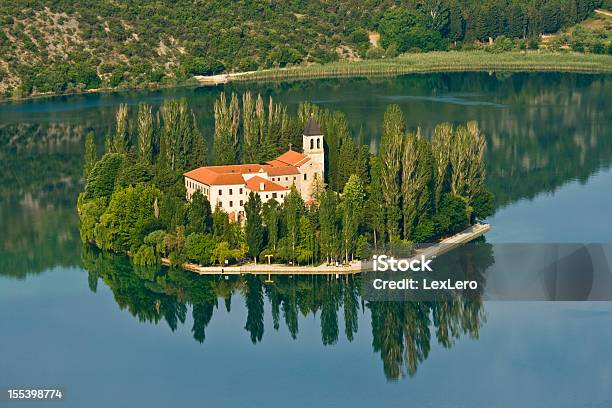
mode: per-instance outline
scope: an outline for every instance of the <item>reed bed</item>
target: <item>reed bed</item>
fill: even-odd
[[[512,52],[495,54],[483,51],[463,51],[461,52],[436,52],[417,54],[404,54],[396,58],[385,60],[365,60],[350,62],[340,62],[326,64],[264,70],[257,71],[243,75],[231,77],[231,80],[249,80],[307,78],[345,76],[389,75],[411,73],[455,72],[470,71],[547,71],[589,73],[612,73],[612,56],[602,55],[571,53],[555,53],[536,51],[524,52]]]

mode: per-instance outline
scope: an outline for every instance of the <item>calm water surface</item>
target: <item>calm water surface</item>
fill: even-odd
[[[497,208],[487,242],[612,242],[612,76],[556,74],[447,74],[368,79],[342,79],[279,83],[241,84],[231,87],[64,97],[0,105],[0,386],[63,386],[67,399],[57,406],[183,406],[189,404],[253,407],[371,406],[492,407],[540,406],[563,407],[612,407],[612,308],[610,303],[462,302],[451,304],[384,304],[361,301],[358,281],[320,278],[277,279],[271,285],[254,278],[234,279],[203,278],[184,273],[135,269],[124,259],[81,248],[74,205],[80,184],[84,133],[93,129],[99,142],[113,127],[114,110],[120,102],[160,104],[165,98],[186,97],[196,112],[203,134],[212,135],[211,106],[220,91],[251,89],[282,101],[294,110],[302,99],[345,112],[355,133],[362,127],[373,152],[377,150],[383,112],[389,103],[401,104],[410,128],[430,132],[437,122],[477,120],[488,138],[487,166],[489,187],[496,193]],[[494,253],[484,244],[485,258],[494,261]]]

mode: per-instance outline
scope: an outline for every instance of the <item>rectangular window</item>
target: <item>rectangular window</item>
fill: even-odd
[[[220,188],[218,193],[220,197],[222,195],[222,191]]]
[[[272,193],[272,197],[275,198],[277,198],[277,193]]]
[[[267,193],[265,196],[266,199],[270,197],[269,196]]]
[[[297,178],[295,175],[293,178],[294,182]]]
[[[239,190],[239,194],[243,195],[241,194],[243,194],[243,190],[241,187]]]
[[[288,181],[290,179],[287,177],[285,177],[285,181]]]
[[[304,180],[307,180],[307,175],[305,172],[304,176]]]
[[[240,200],[240,206],[243,206],[243,200]]]
[[[233,207],[233,201],[229,201],[229,207]]]

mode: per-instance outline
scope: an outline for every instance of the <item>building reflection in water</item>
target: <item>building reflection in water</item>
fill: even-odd
[[[459,295],[451,301],[441,302],[368,302],[360,297],[360,276],[276,276],[271,283],[266,281],[266,276],[202,276],[176,269],[135,267],[125,258],[83,247],[82,252],[83,267],[87,271],[90,289],[95,293],[100,281],[110,288],[120,309],[126,310],[141,322],[158,324],[164,321],[173,332],[184,323],[191,308],[193,325],[191,329],[194,340],[205,344],[207,327],[216,309],[224,306],[231,313],[232,301],[243,298],[247,312],[243,327],[254,344],[264,341],[264,312],[266,303],[270,306],[273,329],[278,330],[283,323],[294,340],[299,334],[299,316],[318,315],[322,345],[334,346],[342,335],[349,341],[353,341],[359,330],[372,330],[372,349],[381,357],[386,378],[392,380],[416,373],[419,365],[427,359],[433,339],[445,348],[451,348],[456,340],[463,336],[476,339],[485,317],[484,303],[479,296],[463,297]],[[462,267],[482,282],[484,270],[493,263],[491,245],[483,241],[455,251],[445,267]],[[370,315],[370,328],[359,327],[359,314]]]

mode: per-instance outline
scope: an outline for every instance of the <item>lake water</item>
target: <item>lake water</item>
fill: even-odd
[[[612,75],[470,73],[464,74],[416,75],[368,79],[337,79],[236,85],[220,87],[61,97],[0,105],[0,387],[62,387],[67,398],[59,405],[72,407],[221,405],[235,407],[365,407],[369,406],[492,407],[542,406],[561,407],[612,407],[612,304],[605,302],[532,302],[376,303],[363,301],[359,294],[359,279],[307,278],[275,278],[272,284],[256,278],[205,278],[178,271],[158,273],[133,268],[127,260],[81,247],[74,201],[82,188],[81,171],[84,133],[93,129],[100,144],[105,134],[113,130],[114,111],[120,103],[158,105],[166,98],[185,97],[195,111],[204,135],[212,135],[211,107],[219,92],[252,90],[286,103],[291,111],[302,99],[345,112],[355,133],[362,127],[373,152],[377,151],[383,112],[389,103],[399,103],[410,127],[428,134],[437,123],[477,120],[488,138],[487,167],[489,188],[496,194],[497,208],[487,243],[612,242]]]

